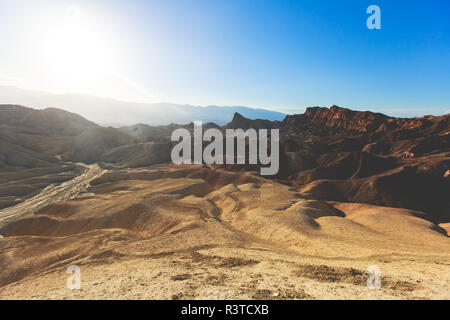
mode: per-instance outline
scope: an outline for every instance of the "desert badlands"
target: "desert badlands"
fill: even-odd
[[[450,185],[448,172],[450,161],[450,116],[414,118],[393,118],[368,112],[356,112],[334,106],[330,108],[309,108],[305,114],[286,117],[283,121],[250,120],[236,114],[230,123],[220,128],[280,128],[280,173],[273,177],[259,176],[257,166],[197,165],[175,165],[170,162],[170,133],[177,125],[153,127],[142,125],[119,128],[101,127],[79,116],[57,109],[36,110],[18,106],[0,106],[0,299],[450,299]],[[80,272],[80,288],[72,291],[67,287],[68,266],[76,266]]]

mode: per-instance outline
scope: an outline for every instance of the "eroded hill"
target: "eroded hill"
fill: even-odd
[[[276,299],[367,298],[427,298],[448,297],[450,286],[447,269],[449,261],[450,241],[445,232],[420,212],[359,204],[329,203],[314,199],[287,186],[249,174],[229,172],[200,166],[177,167],[164,165],[138,169],[110,170],[91,182],[91,187],[71,200],[49,205],[3,226],[0,231],[5,237],[0,240],[0,296],[7,298],[156,298],[160,299],[185,298],[272,298]],[[82,291],[70,291],[65,287],[66,269],[71,264],[82,268]],[[378,265],[383,273],[383,290],[370,290],[365,286],[368,276],[365,272],[369,265]]]

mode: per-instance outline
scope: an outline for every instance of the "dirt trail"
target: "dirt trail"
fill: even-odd
[[[7,224],[7,223],[26,215],[31,214],[50,204],[66,201],[75,197],[88,188],[90,181],[102,175],[106,170],[100,168],[98,164],[87,165],[79,163],[76,163],[86,168],[86,170],[79,176],[69,181],[64,182],[60,184],[52,184],[48,186],[35,196],[20,203],[14,206],[0,210],[0,228]]]

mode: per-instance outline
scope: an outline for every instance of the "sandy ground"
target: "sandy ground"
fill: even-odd
[[[280,254],[260,248],[256,249],[216,248],[156,257],[144,257],[136,259],[112,259],[107,263],[77,263],[81,271],[81,290],[69,290],[66,286],[68,275],[63,268],[16,283],[1,290],[2,298],[35,299],[449,299],[450,281],[448,274],[449,266],[442,257],[392,256],[391,255],[360,259],[325,259],[318,257]],[[371,265],[377,265],[381,272],[381,289],[369,289],[366,285],[367,276],[363,272]]]
[[[409,210],[368,205],[317,201],[291,188],[245,173],[232,173],[201,166],[178,167],[168,166],[154,166],[149,168],[116,170],[95,173],[90,186],[74,196],[53,201],[33,213],[5,224],[0,230],[5,237],[0,240],[0,299],[39,299],[450,299],[450,240],[445,230],[431,222],[424,213]],[[67,289],[67,267],[77,265],[81,272],[81,290]],[[366,285],[371,274],[366,272],[371,265],[380,269],[381,288],[373,290]]]

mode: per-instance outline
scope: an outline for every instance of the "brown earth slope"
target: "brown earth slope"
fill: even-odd
[[[0,296],[4,298],[161,298],[272,298],[276,299],[309,298],[449,298],[450,282],[448,271],[450,243],[446,233],[420,212],[359,204],[328,203],[313,199],[288,187],[250,174],[234,173],[198,166],[155,166],[141,169],[111,170],[91,182],[91,187],[71,200],[47,206],[1,227],[0,231],[5,237],[0,240]],[[82,291],[71,291],[65,287],[68,265],[78,265],[82,272]],[[366,287],[366,270],[371,264],[381,267],[383,285],[381,290],[371,290]]]

